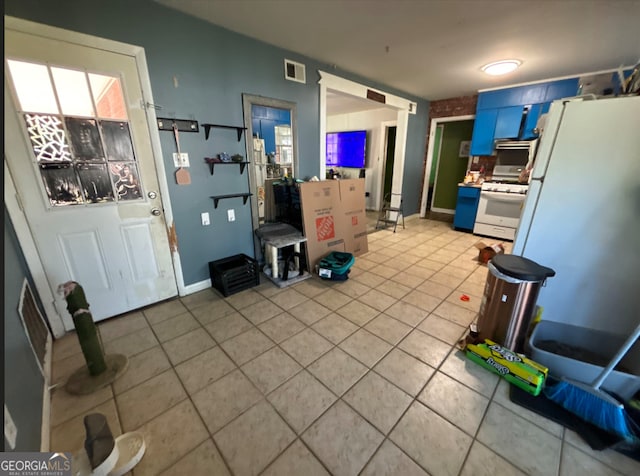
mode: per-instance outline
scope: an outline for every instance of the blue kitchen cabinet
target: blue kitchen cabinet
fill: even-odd
[[[524,86],[484,92],[480,93],[478,98],[477,109],[486,109],[501,108],[526,105],[531,104],[544,102],[546,97],[548,83],[546,83]]]
[[[544,102],[547,96],[549,83],[543,83],[541,84],[537,84],[526,86],[521,86],[520,89],[522,89],[521,98],[521,105],[529,105],[536,104]]]
[[[522,87],[511,88],[491,91],[480,93],[478,98],[477,109],[493,109],[513,106],[522,104],[522,97],[523,91]]]
[[[509,102],[514,100],[514,93],[509,89],[505,89],[501,90],[498,90],[483,92],[478,95],[477,110],[488,109],[495,109],[509,105]]]
[[[473,231],[481,190],[479,187],[473,187],[461,185],[459,186],[454,219],[454,228],[457,229],[469,231]]]
[[[488,109],[484,110],[477,110],[473,130],[470,154],[475,156],[486,155],[490,155],[493,153],[494,145],[494,135],[498,112],[498,109]]]
[[[575,96],[578,90],[579,78],[572,78],[556,81],[483,92],[479,94],[477,104],[476,115],[471,146],[471,155],[493,155],[495,139],[513,139],[528,140],[538,137],[533,131],[541,114],[548,112],[551,102],[558,99]]]
[[[521,121],[523,116],[524,108],[523,106],[513,106],[509,107],[498,108],[497,116],[494,134],[494,139],[516,139],[519,137]]]
[[[548,84],[544,101],[539,102],[551,102],[557,99],[576,96],[578,92],[579,82],[578,77],[569,79],[554,81]]]
[[[528,110],[522,131],[520,137],[524,140],[529,140],[538,137],[538,134],[534,132],[539,118],[542,113],[543,108],[544,104],[533,104]],[[548,105],[547,108],[548,111]]]

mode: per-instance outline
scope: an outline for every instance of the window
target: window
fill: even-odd
[[[18,101],[20,113],[24,120],[33,152],[33,157],[40,171],[44,188],[52,207],[85,204],[92,204],[142,199],[142,192],[122,87],[118,77],[8,59],[9,69]]]

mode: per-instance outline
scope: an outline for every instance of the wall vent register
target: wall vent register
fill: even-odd
[[[292,81],[303,83],[306,83],[306,69],[305,65],[285,58],[284,63],[285,75],[285,79]]]

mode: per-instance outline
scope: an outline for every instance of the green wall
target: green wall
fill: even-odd
[[[454,210],[456,205],[457,195],[457,184],[463,181],[467,169],[468,157],[459,157],[459,150],[461,141],[471,140],[474,120],[445,123],[442,139],[441,152],[438,163],[438,168],[433,203],[433,207]]]
[[[295,102],[297,106],[298,141],[300,164],[298,178],[319,175],[319,100],[318,69],[381,89],[417,102],[417,114],[409,116],[403,192],[406,215],[418,212],[429,102],[389,87],[336,69],[331,66],[261,42],[178,12],[148,0],[116,0],[102,1],[70,0],[6,0],[4,14],[145,47],[155,104],[162,106],[159,116],[197,119],[201,122],[235,125],[243,125],[242,92]],[[222,152],[245,154],[244,143],[235,141],[235,133],[217,130],[206,142],[203,134],[180,134],[181,150],[190,154],[192,182],[190,186],[177,186],[173,175],[175,171],[171,155],[176,149],[170,132],[160,132],[185,284],[194,284],[209,278],[208,262],[238,253],[254,254],[250,206],[237,199],[222,202],[215,210],[210,195],[243,192],[248,189],[247,174],[239,175],[237,168],[221,168],[211,177],[203,158]],[[307,84],[284,80],[284,57],[306,64]],[[200,212],[211,213],[211,226],[201,227]],[[227,208],[235,208],[237,221],[228,224],[226,217]],[[178,80],[178,88],[174,86],[174,75]]]

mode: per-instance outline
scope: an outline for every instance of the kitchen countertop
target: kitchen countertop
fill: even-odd
[[[481,188],[482,185],[480,184],[471,183],[467,184],[463,183],[458,183],[458,186],[461,187],[466,187]]]

